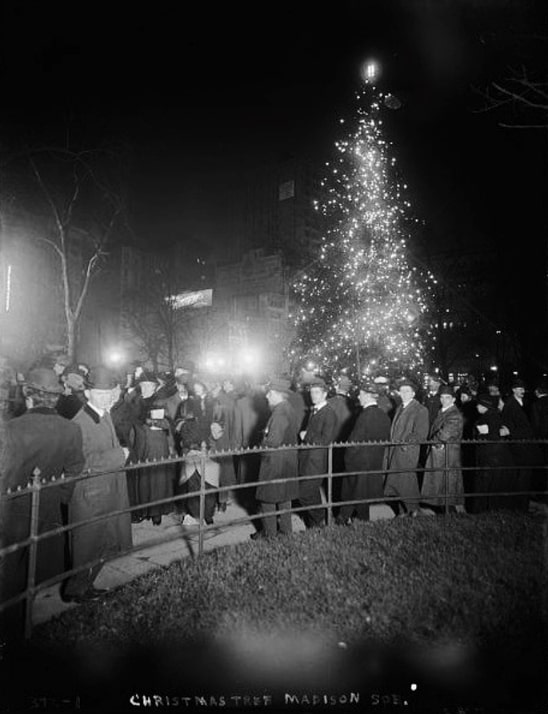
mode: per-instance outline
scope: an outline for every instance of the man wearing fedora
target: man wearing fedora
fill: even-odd
[[[299,501],[303,507],[308,507],[305,520],[307,527],[316,527],[325,525],[325,509],[319,508],[314,508],[322,503],[321,493],[320,489],[322,481],[328,470],[328,451],[325,447],[320,449],[308,449],[299,451],[299,476],[319,475],[318,479],[299,480]],[[337,416],[327,401],[328,390],[325,381],[316,376],[310,385],[310,397],[312,405],[305,428],[300,434],[302,444],[316,444],[326,446],[334,441],[337,431]]]
[[[297,478],[298,470],[297,449],[288,449],[274,452],[262,453],[258,480],[260,484],[256,490],[256,498],[259,503],[262,514],[262,531],[252,534],[252,538],[261,537],[272,537],[278,533],[287,534],[292,533],[291,512],[276,516],[276,511],[290,509],[292,500],[297,498],[299,491]],[[267,387],[266,397],[271,411],[271,415],[265,429],[262,448],[276,448],[284,446],[296,446],[298,437],[298,424],[296,415],[288,400],[291,384],[288,379],[279,378],[271,380]],[[272,480],[288,477],[290,480],[284,483],[271,483]]]
[[[55,406],[62,390],[58,377],[52,369],[43,367],[31,370],[24,388],[28,406],[28,411],[5,425],[3,460],[0,471],[0,492],[5,493],[7,489],[25,488],[32,479],[34,470],[38,469],[41,477],[49,481],[55,479],[58,485],[41,489],[38,519],[38,534],[66,525],[66,505],[70,499],[75,485],[70,479],[81,474],[84,467],[81,432],[76,425],[58,415]],[[27,494],[3,500],[0,518],[0,548],[25,539],[29,536],[31,509],[31,497]],[[38,545],[35,582],[40,583],[65,571],[65,533],[41,540]],[[0,589],[2,602],[25,590],[28,562],[28,548],[3,557],[0,567]],[[24,602],[7,611],[2,618],[3,631],[7,628],[13,636],[21,635],[24,615]]]
[[[73,423],[81,429],[86,469],[91,475],[76,484],[69,506],[69,520],[72,524],[130,507],[125,472],[119,470],[125,465],[129,450],[120,445],[109,411],[119,398],[120,388],[115,372],[100,365],[90,375],[90,388],[86,391],[87,403],[73,419]],[[122,513],[71,530],[71,545],[72,567],[77,567],[96,559],[114,555],[131,547],[132,541],[130,513]],[[79,602],[98,598],[103,592],[94,588],[93,583],[102,567],[100,563],[70,577],[62,594],[63,600]]]
[[[408,380],[401,380],[399,387],[399,392],[402,402],[397,409],[391,426],[390,441],[397,444],[387,448],[385,458],[387,473],[385,484],[385,496],[398,496],[400,501],[390,501],[391,506],[397,515],[415,515],[419,510],[419,490],[416,470],[419,462],[420,444],[427,439],[429,428],[428,410],[415,399],[417,387],[414,383]]]
[[[346,471],[351,473],[342,479],[341,501],[374,498],[382,498],[384,477],[382,472],[385,449],[385,445],[371,444],[364,446],[348,446],[345,450],[345,461]],[[376,442],[389,441],[391,424],[388,416],[378,405],[378,387],[372,383],[360,384],[359,397],[361,411],[349,436],[349,442]],[[370,504],[358,504],[341,506],[336,519],[337,524],[347,525],[355,510],[358,520],[369,520],[370,512]]]
[[[509,440],[531,440],[536,438],[533,429],[524,407],[524,400],[526,389],[525,381],[516,378],[511,385],[512,393],[507,399],[502,410],[502,422],[509,432],[508,436]],[[516,467],[516,477],[513,490],[517,492],[531,490],[534,471],[532,467],[541,466],[543,462],[541,450],[539,444],[529,444],[509,443],[510,448]],[[529,496],[525,495],[507,497],[507,507],[522,510],[527,510],[529,505]]]

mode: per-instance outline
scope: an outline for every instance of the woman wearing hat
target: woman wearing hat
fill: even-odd
[[[482,442],[476,446],[476,463],[477,467],[475,493],[492,493],[511,490],[515,479],[515,472],[511,469],[505,468],[513,465],[513,458],[508,444],[501,441],[502,437],[507,435],[507,430],[503,428],[503,424],[501,414],[498,408],[498,398],[485,394],[479,394],[477,400],[477,409],[479,416],[475,424],[475,437]],[[473,505],[473,511],[478,512],[495,509],[505,508],[509,505],[505,496],[476,496]]]

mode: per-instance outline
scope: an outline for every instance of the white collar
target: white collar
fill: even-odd
[[[327,405],[327,401],[324,401],[316,405],[312,405],[312,410],[313,408],[314,413],[316,413],[325,406]]]
[[[102,418],[104,416],[105,412],[105,410],[99,408],[89,402],[86,404]]]
[[[441,410],[443,412],[447,411],[449,409],[453,406],[455,405],[450,405],[446,407],[442,407]]]
[[[518,397],[514,395],[517,402],[523,407],[523,399],[521,399]]]

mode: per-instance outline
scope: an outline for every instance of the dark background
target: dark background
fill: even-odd
[[[352,111],[354,91],[359,88],[361,63],[372,56],[382,63],[381,89],[395,93],[403,106],[390,114],[386,126],[416,214],[425,224],[418,239],[434,250],[498,249],[495,267],[501,303],[528,351],[540,351],[539,343],[546,335],[546,130],[504,130],[497,122],[511,117],[511,111],[479,113],[485,102],[480,93],[493,81],[501,81],[521,62],[535,72],[546,71],[546,10],[539,1],[414,0],[341,2],[205,3],[171,8],[162,4],[122,8],[116,3],[88,6],[19,3],[4,7],[1,28],[0,68],[2,149],[9,152],[25,143],[62,142],[69,125],[72,139],[90,145],[124,142],[132,155],[131,190],[132,221],[139,239],[162,247],[183,241],[199,241],[214,249],[226,240],[231,186],[239,182],[242,168],[258,166],[288,155],[328,156],[340,134],[339,118]]]

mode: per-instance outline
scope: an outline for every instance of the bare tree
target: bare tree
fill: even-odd
[[[498,82],[492,82],[488,89],[479,93],[485,98],[485,105],[477,111],[482,112],[496,110],[503,110],[505,119],[499,122],[500,127],[515,129],[548,129],[548,75],[548,71],[544,69],[542,82],[538,72],[536,77],[522,64],[519,68],[510,69],[508,77]]]
[[[59,260],[62,284],[63,306],[66,328],[67,352],[71,360],[75,357],[77,346],[78,326],[91,281],[99,266],[108,254],[106,250],[115,229],[125,216],[125,200],[120,189],[120,182],[115,188],[111,179],[112,163],[119,169],[119,157],[111,152],[92,150],[74,151],[67,148],[42,148],[27,151],[28,162],[40,194],[47,207],[44,235],[39,238],[54,251]]]

